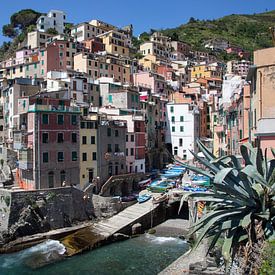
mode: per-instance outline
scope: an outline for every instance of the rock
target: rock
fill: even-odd
[[[143,233],[142,232],[142,225],[139,223],[137,223],[133,225],[132,228],[132,235],[135,235]]]

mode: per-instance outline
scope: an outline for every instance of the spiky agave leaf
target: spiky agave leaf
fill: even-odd
[[[181,163],[181,165],[193,171],[210,177],[214,187],[214,192],[204,193],[199,192],[189,194],[181,199],[181,207],[184,200],[191,199],[196,202],[201,201],[211,202],[209,212],[191,226],[190,234],[198,234],[194,248],[196,248],[204,237],[214,236],[209,248],[213,248],[222,232],[226,233],[223,248],[224,259],[228,262],[231,257],[235,246],[247,241],[251,236],[246,233],[246,228],[255,223],[255,219],[261,220],[265,230],[266,236],[273,236],[274,229],[272,224],[275,220],[274,216],[275,208],[275,196],[274,192],[275,186],[275,159],[268,161],[266,157],[267,153],[263,156],[262,151],[258,148],[254,148],[249,144],[241,145],[241,152],[244,159],[246,167],[242,168],[239,162],[235,156],[228,156],[217,158],[210,152],[202,142],[198,141],[198,146],[205,157],[205,160],[193,153],[194,157],[208,169],[209,171]],[[272,151],[275,157],[275,150]],[[270,210],[274,208],[274,211]]]

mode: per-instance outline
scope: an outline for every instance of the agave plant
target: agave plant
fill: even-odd
[[[212,236],[208,252],[213,248],[220,237],[224,237],[222,252],[225,262],[229,263],[236,248],[246,244],[254,245],[258,238],[267,239],[274,238],[274,227],[275,197],[274,193],[275,185],[275,159],[267,161],[267,150],[264,157],[260,148],[254,148],[249,144],[245,144],[241,146],[241,153],[245,164],[242,168],[237,158],[233,155],[217,158],[207,149],[203,143],[198,140],[198,147],[205,157],[204,159],[193,153],[195,159],[208,168],[204,170],[179,162],[186,168],[195,172],[209,177],[213,183],[213,187],[212,191],[205,193],[192,193],[187,196],[195,201],[202,201],[209,202],[209,212],[192,225],[190,234],[198,233],[194,247],[195,249],[203,239]],[[180,207],[181,208],[186,197],[183,196]],[[273,156],[275,157],[275,151],[272,149]]]

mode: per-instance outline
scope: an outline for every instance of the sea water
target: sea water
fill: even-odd
[[[69,258],[61,258],[65,251],[65,247],[57,241],[49,240],[43,243],[17,253],[0,255],[0,275],[13,275],[35,274],[44,275],[95,274],[112,274],[116,275],[129,274],[133,275],[140,274],[157,274],[180,256],[187,251],[188,247],[187,243],[183,240],[175,237],[157,236],[146,234],[124,241],[118,242]],[[38,268],[37,266],[48,261],[48,265]],[[54,263],[53,264],[53,258],[60,261]]]

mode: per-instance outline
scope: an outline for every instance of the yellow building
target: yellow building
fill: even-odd
[[[80,154],[79,158],[80,168],[80,186],[83,187],[90,183],[98,176],[97,169],[98,158],[97,145],[97,114],[89,115],[81,120],[79,141],[80,147]]]
[[[111,30],[107,32],[97,36],[102,39],[106,52],[112,54],[116,54],[124,56],[129,56],[129,47],[127,46],[129,42],[129,37],[125,34],[116,30]]]
[[[145,56],[138,61],[139,63],[139,65],[144,66],[142,67],[146,70],[149,70],[155,72],[157,71],[157,66],[158,68],[157,61],[157,57],[155,55],[151,55],[149,54]]]
[[[221,67],[215,64],[200,64],[191,68],[191,81],[194,81],[200,78],[222,78],[222,71]]]

